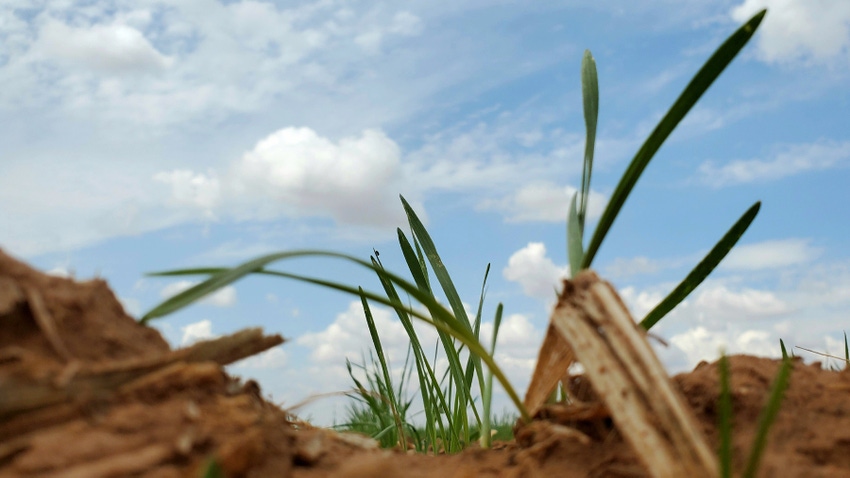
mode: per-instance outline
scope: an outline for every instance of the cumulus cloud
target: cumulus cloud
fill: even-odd
[[[787,302],[781,299],[773,292],[769,291],[746,288],[737,291],[728,289],[725,285],[718,285],[699,292],[693,306],[712,320],[750,320],[760,318],[781,316],[794,310]]]
[[[503,270],[503,275],[507,280],[519,283],[525,294],[531,297],[547,300],[554,300],[560,288],[560,281],[567,276],[568,267],[558,267],[546,255],[546,248],[543,243],[531,242],[525,247],[515,252],[508,260],[508,264]]]
[[[688,368],[692,368],[702,360],[710,361],[717,360],[722,349],[728,354],[744,353],[752,355],[771,357],[781,357],[781,351],[778,345],[778,339],[770,332],[763,330],[746,330],[742,332],[712,331],[700,326],[675,335],[668,340],[686,355],[688,362]]]
[[[577,189],[571,186],[562,187],[546,181],[542,181],[522,186],[511,195],[497,200],[484,201],[479,207],[485,210],[492,209],[499,210],[505,213],[507,222],[529,222],[533,221],[552,222],[564,222],[568,216],[570,202]],[[605,196],[595,191],[591,191],[588,204],[587,216],[590,221],[600,217],[608,200]]]
[[[311,128],[282,128],[263,139],[231,165],[230,173],[219,179],[212,173],[206,174],[183,170],[157,173],[154,178],[171,186],[173,203],[200,208],[210,214],[218,203],[229,201],[230,213],[240,219],[261,214],[268,217],[283,213],[292,216],[322,215],[332,217],[339,222],[371,226],[400,224],[403,218],[397,203],[397,195],[403,178],[400,169],[400,151],[396,143],[379,130],[365,130],[361,135],[343,138],[336,142],[321,136]]]
[[[198,322],[189,324],[181,328],[182,333],[182,337],[180,342],[181,346],[188,346],[200,341],[211,339],[215,337],[212,332],[212,323],[208,320],[203,320]]]
[[[628,286],[619,290],[618,292],[632,314],[635,321],[640,321],[644,316],[658,305],[665,296],[665,295],[656,290],[639,290],[632,286]]]
[[[713,187],[720,187],[732,185],[775,180],[805,172],[829,169],[845,163],[850,159],[850,142],[818,141],[813,143],[789,145],[784,147],[767,159],[759,159],[737,160],[719,166],[712,161],[703,162],[699,168],[698,177],[700,181]]]
[[[211,217],[214,207],[220,202],[221,194],[219,180],[212,175],[196,174],[189,170],[174,170],[169,172],[161,172],[154,175],[154,180],[171,186],[171,199],[175,205],[181,206],[186,205],[199,208]]]
[[[232,286],[226,286],[205,297],[199,302],[220,307],[231,307],[236,303],[237,299],[236,289]],[[169,298],[199,283],[186,280],[182,280],[166,285],[160,292],[160,296],[164,298]]]
[[[334,321],[322,331],[307,333],[297,339],[296,343],[311,349],[311,359],[318,364],[333,365],[344,364],[346,357],[358,362],[361,353],[374,348],[366,325],[364,311],[360,301],[352,301],[347,310],[337,315]],[[402,364],[410,341],[401,324],[388,309],[380,307],[370,307],[376,327],[379,331],[382,344],[390,360]],[[431,343],[436,334],[423,329],[421,337],[423,343]]]
[[[140,31],[128,25],[116,24],[99,24],[86,27],[73,27],[56,20],[49,20],[41,28],[38,42],[35,46],[36,50],[41,51],[46,57],[82,66],[98,72],[114,74],[157,71],[168,68],[175,60],[159,52]]]
[[[765,241],[751,244],[737,245],[721,263],[721,268],[731,270],[759,270],[781,268],[796,265],[803,265],[811,263],[820,256],[823,250],[810,246],[811,240],[807,239],[793,238],[789,239]]]
[[[770,9],[757,37],[759,57],[768,62],[791,62],[797,60],[823,62],[842,56],[847,60],[850,49],[850,4],[844,1],[825,0],[746,0],[731,10],[731,17],[738,22],[745,21],[763,7]]]

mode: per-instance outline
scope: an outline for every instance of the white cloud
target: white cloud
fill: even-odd
[[[210,304],[219,307],[231,307],[236,303],[237,299],[236,289],[232,286],[225,286],[210,294],[201,299],[200,303]],[[160,290],[160,296],[164,298],[169,298],[199,283],[197,281],[181,280],[169,284]]]
[[[231,366],[243,373],[248,373],[252,369],[281,369],[287,366],[288,362],[288,355],[281,346],[276,346],[261,353],[236,362]]]
[[[845,163],[850,157],[850,142],[818,141],[810,144],[798,144],[787,146],[768,159],[760,159],[738,160],[719,166],[712,161],[707,161],[700,165],[698,176],[702,182],[714,187],[721,187],[730,185],[769,181],[806,172],[829,169]]]
[[[775,292],[745,288],[738,291],[731,290],[722,284],[706,288],[698,293],[693,305],[699,312],[714,321],[731,320],[736,321],[779,316],[792,312],[793,308],[785,301],[776,296]]]
[[[212,332],[211,322],[208,320],[204,320],[190,324],[181,328],[182,333],[182,337],[180,342],[181,346],[188,346],[200,341],[212,339],[216,337]]]
[[[640,321],[644,316],[658,305],[665,296],[661,292],[654,290],[638,290],[632,286],[628,286],[619,290],[618,292],[636,321]]]
[[[261,190],[266,197],[276,198],[292,211],[329,213],[339,221],[370,224],[386,224],[388,219],[400,220],[396,203],[397,182],[400,178],[400,149],[380,130],[366,130],[358,137],[346,137],[335,143],[307,128],[284,128],[263,139],[249,152],[245,154],[234,170],[240,181],[237,187],[242,195]]]
[[[758,270],[787,267],[789,266],[810,264],[821,255],[822,250],[809,245],[811,241],[807,239],[793,238],[789,239],[765,241],[751,244],[737,245],[722,262],[720,267],[729,270]]]
[[[675,335],[668,340],[686,355],[688,362],[688,368],[692,368],[702,360],[711,361],[718,359],[722,348],[728,354],[745,353],[751,355],[777,357],[781,355],[778,339],[772,336],[768,331],[760,330],[746,330],[740,333],[732,333],[725,331],[712,331],[700,326]]]
[[[197,174],[187,170],[174,170],[169,172],[161,172],[154,175],[154,180],[167,184],[171,186],[171,199],[175,205],[187,205],[199,208],[208,215],[212,215],[212,210],[218,205],[221,195],[219,180],[211,175]]]
[[[73,278],[73,273],[63,266],[57,266],[44,272],[48,275],[65,278]]]
[[[797,60],[824,62],[843,56],[846,61],[850,50],[850,4],[841,0],[746,0],[731,10],[731,17],[738,22],[746,21],[759,10],[765,7],[769,10],[757,36],[759,57],[768,62],[791,62]]]
[[[545,244],[532,242],[525,247],[514,253],[508,260],[508,264],[503,270],[503,275],[507,280],[519,283],[522,287],[524,293],[531,297],[554,301],[558,292],[561,288],[561,280],[567,277],[567,267],[557,267],[546,255]]]
[[[565,222],[568,216],[570,202],[577,189],[571,186],[561,187],[547,181],[543,181],[521,186],[513,195],[497,200],[484,201],[478,207],[485,210],[492,209],[500,210],[505,213],[507,222],[528,222],[532,221],[555,222]],[[601,216],[607,201],[605,196],[595,191],[591,191],[588,204],[587,216],[588,220],[593,220]]]
[[[316,363],[343,367],[346,357],[358,363],[361,354],[373,348],[361,301],[352,301],[347,310],[337,315],[334,322],[319,332],[306,333],[297,339],[296,344],[311,348],[311,359]],[[384,349],[389,359],[400,367],[406,354],[409,339],[401,324],[387,308],[370,306],[371,311]],[[429,343],[437,335],[424,329],[420,337],[423,343]]]
[[[310,128],[282,128],[260,141],[231,166],[231,171],[219,181],[212,172],[208,175],[179,170],[156,174],[155,179],[171,184],[173,203],[201,207],[209,215],[217,204],[225,202],[237,220],[260,216],[266,218],[281,214],[295,216],[318,215],[330,216],[339,222],[372,226],[401,224],[404,218],[397,201],[398,190],[401,186],[400,153],[398,146],[380,130],[366,130],[359,136],[342,138],[337,143],[319,135]]]
[[[131,26],[119,24],[104,25],[100,24],[80,28],[69,26],[56,20],[48,20],[41,28],[38,42],[34,48],[43,53],[46,57],[65,61],[104,73],[131,73],[157,71],[167,68],[173,63],[174,59],[160,53],[141,32]]]

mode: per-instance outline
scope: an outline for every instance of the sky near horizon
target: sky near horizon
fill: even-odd
[[[840,354],[850,315],[850,211],[850,3],[842,0],[622,1],[359,1],[327,0],[282,2],[193,0],[98,1],[0,0],[0,248],[42,269],[82,279],[105,277],[130,315],[138,316],[193,282],[143,276],[146,272],[196,266],[231,266],[265,253],[303,248],[336,250],[367,259],[375,248],[387,269],[404,272],[395,228],[407,229],[399,194],[422,216],[465,302],[475,309],[487,263],[492,264],[483,316],[490,321],[499,301],[506,307],[496,358],[520,390],[526,388],[560,279],[566,276],[565,220],[568,201],[580,182],[584,135],[579,70],[584,49],[591,49],[599,68],[600,110],[588,232],[592,228],[629,160],[696,71],[722,41],[761,8],[770,8],[757,34],[671,136],[644,173],[600,250],[593,267],[616,286],[637,319],[653,308],[755,201],[762,201],[761,214],[718,270],[652,331],[669,343],[656,348],[669,370],[679,373],[726,351],[778,357],[780,337],[787,343]],[[349,389],[345,358],[358,363],[370,345],[359,299],[280,279],[250,277],[154,324],[174,347],[256,325],[289,338],[281,347],[230,367],[232,372],[257,379],[273,400],[289,407],[316,394]],[[381,290],[373,274],[337,261],[302,258],[276,267]],[[376,308],[376,320],[392,362],[400,369],[408,342],[389,310]],[[322,425],[342,418],[342,400],[318,399],[301,411]],[[508,404],[498,395],[496,411]]]

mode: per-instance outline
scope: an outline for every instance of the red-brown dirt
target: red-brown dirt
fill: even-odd
[[[79,282],[43,274],[0,252],[0,477],[198,477],[208,460],[214,456],[229,477],[463,477],[486,476],[525,477],[634,477],[647,476],[636,457],[602,413],[592,411],[580,420],[574,410],[547,408],[541,418],[517,430],[517,440],[486,450],[474,448],[456,455],[426,456],[377,449],[369,438],[311,427],[263,399],[257,384],[227,376],[219,362],[193,352],[173,352],[158,333],[128,317],[103,280]],[[782,409],[771,432],[760,475],[766,477],[850,477],[850,372],[832,372],[797,360]],[[779,365],[778,361],[747,356],[732,356],[731,363],[734,416],[734,463],[737,470],[742,469],[762,408]],[[673,377],[713,445],[717,444],[718,375],[716,365],[703,363],[692,372]],[[265,348],[282,340],[275,336],[262,338]]]

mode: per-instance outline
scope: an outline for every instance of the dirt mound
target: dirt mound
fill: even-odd
[[[498,444],[492,451],[473,448],[453,456],[424,456],[377,449],[375,442],[364,437],[314,428],[263,399],[258,385],[228,376],[221,366],[282,343],[280,336],[265,336],[256,328],[173,352],[157,331],[142,326],[126,314],[103,280],[80,282],[45,275],[0,252],[0,476],[93,477],[198,477],[213,457],[229,477],[295,476],[300,477],[348,476],[455,477],[490,476],[634,477],[647,476],[636,457],[612,425],[606,409],[596,405],[546,407],[533,423],[518,428],[516,442]],[[828,371],[797,361],[786,398],[770,437],[761,476],[850,476],[850,402],[843,393],[850,391],[849,373]],[[742,468],[779,362],[736,355],[730,358],[735,419],[735,467]],[[703,363],[690,373],[674,377],[713,446],[717,446],[718,375],[716,365]],[[585,398],[593,398],[584,383]]]

